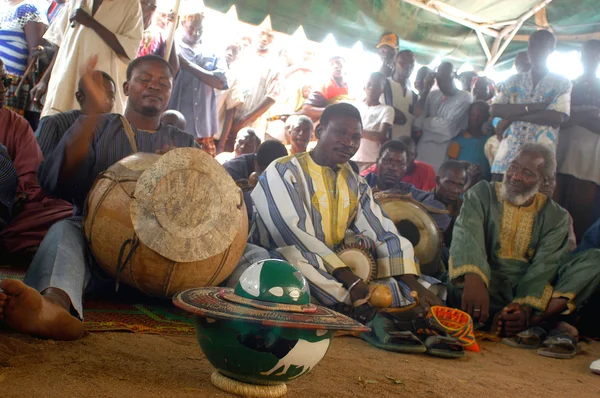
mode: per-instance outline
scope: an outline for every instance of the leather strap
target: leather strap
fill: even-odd
[[[133,151],[133,153],[137,153],[138,151],[137,145],[135,139],[135,135],[129,122],[125,117],[121,115],[120,117],[122,122],[122,124],[130,144]]]

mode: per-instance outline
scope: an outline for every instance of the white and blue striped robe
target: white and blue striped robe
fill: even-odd
[[[57,147],[45,160],[38,169],[38,178],[43,189],[51,195],[70,201],[75,205],[75,215],[81,215],[86,197],[98,175],[120,160],[132,154],[133,150],[130,144],[118,114],[109,114],[102,116],[96,128],[95,137],[90,145],[88,155],[81,164],[76,173],[67,180],[60,178],[60,170],[64,159],[66,146],[71,136],[75,133],[86,116],[81,116],[62,138]],[[160,129],[155,132],[140,131],[131,125],[135,135],[135,139],[139,152],[155,153],[167,146],[182,147],[198,147],[192,136],[172,126],[161,124]]]
[[[394,296],[394,306],[405,306],[411,302],[410,289],[392,277],[407,274],[419,275],[419,269],[412,246],[408,240],[401,237],[392,221],[384,215],[379,205],[374,199],[371,189],[364,179],[352,171],[349,165],[340,165],[337,171],[317,165],[308,152],[283,158],[272,163],[261,176],[258,184],[252,193],[255,209],[250,235],[249,242],[266,248],[273,257],[286,260],[298,268],[309,281],[313,298],[327,306],[334,306],[340,303],[351,304],[349,293],[344,286],[330,275],[334,269],[346,266],[334,252],[342,242],[347,230],[362,234],[375,242],[377,257],[377,280],[371,283],[381,283],[390,286]],[[431,285],[419,279],[427,288]]]
[[[41,10],[35,2],[27,1],[14,6],[9,5],[5,2],[0,10],[0,57],[4,62],[7,72],[12,75],[18,77],[23,76],[27,66],[29,54],[29,49],[24,30],[24,26],[31,22],[48,25],[45,14],[45,10]]]

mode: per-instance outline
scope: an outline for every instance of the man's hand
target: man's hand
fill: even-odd
[[[99,115],[106,106],[104,105],[109,101],[103,86],[102,75],[99,73],[93,73],[98,61],[97,55],[91,55],[80,69],[80,72],[82,85],[86,93],[86,100],[89,104],[90,113]]]
[[[489,308],[490,300],[488,290],[480,276],[473,274],[467,274],[464,278],[464,286],[462,298],[462,310],[468,313],[472,317],[475,322],[485,323],[489,316]]]
[[[30,92],[30,98],[31,96],[33,104],[39,107],[43,107],[43,103],[41,101],[44,95],[47,91],[48,85],[44,80],[42,80],[37,84],[36,84]]]
[[[504,132],[508,129],[513,122],[511,120],[507,119],[501,119],[495,129],[496,133],[496,135],[499,141],[502,141]]]
[[[345,288],[350,290],[349,291],[352,304],[359,300],[365,299],[369,296],[370,292],[368,285],[355,274],[354,274],[350,268],[346,267],[344,268],[339,268],[333,271],[332,276],[338,280],[339,282],[343,284]],[[358,283],[354,284],[357,281],[358,279]],[[348,288],[353,287],[350,289]]]
[[[70,16],[69,20],[71,23],[75,22],[87,27],[91,27],[92,23],[94,22],[94,18],[84,10],[81,8],[79,8],[74,11],[74,13]]]
[[[415,310],[415,311],[419,317],[425,317],[429,313],[431,306],[443,306],[444,304],[442,300],[418,282],[416,275],[403,275],[398,277],[401,281],[405,283],[409,288],[417,293],[419,298],[419,306]]]
[[[496,326],[496,332],[499,336],[504,331],[504,335],[508,337],[513,336],[529,327],[529,320],[531,316],[532,310],[530,307],[522,306],[517,303],[510,303],[502,310],[498,318],[499,320]]]

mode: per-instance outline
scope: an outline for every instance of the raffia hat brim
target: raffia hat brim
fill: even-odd
[[[233,289],[223,288],[209,288],[197,288],[184,291],[172,296],[174,305],[186,311],[202,317],[249,322],[261,324],[265,326],[305,329],[338,330],[363,332],[371,330],[348,317],[322,306],[316,306],[316,311],[307,313],[276,311],[263,309],[242,305],[222,298],[223,293],[229,294],[233,293]]]

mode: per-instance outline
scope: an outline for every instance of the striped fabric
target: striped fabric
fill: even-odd
[[[64,135],[77,120],[81,114],[81,110],[74,110],[66,112],[60,113],[43,118],[40,122],[36,134],[36,138],[44,157],[44,158],[48,157],[57,146]]]
[[[5,3],[0,10],[0,57],[4,62],[8,73],[17,76],[23,76],[27,66],[29,51],[24,29],[25,25],[30,22],[34,22],[47,24],[45,12],[40,12],[35,2],[27,1],[15,6],[10,6]]]
[[[297,267],[310,282],[312,295],[325,305],[333,305],[343,302],[349,304],[349,292],[330,275],[334,269],[346,266],[335,253],[348,229],[364,235],[375,242],[377,258],[377,276],[380,282],[395,286],[396,296],[395,305],[400,306],[407,304],[399,286],[392,277],[405,274],[419,274],[412,245],[407,240],[399,236],[393,222],[384,216],[379,205],[375,202],[371,189],[363,178],[354,173],[348,165],[341,165],[338,171],[317,165],[308,152],[280,159],[271,164],[261,176],[258,184],[252,193],[255,210],[249,241],[270,250],[273,256],[287,260]]]
[[[16,170],[5,146],[0,143],[0,218],[6,213],[10,215],[15,199],[18,181],[18,178]],[[0,219],[0,227],[2,227],[9,221]]]
[[[115,163],[132,154],[133,151],[127,137],[118,114],[109,114],[102,117],[96,128],[95,137],[90,146],[88,156],[82,163],[76,173],[68,180],[60,179],[60,170],[65,154],[66,145],[71,136],[75,133],[86,116],[82,116],[67,132],[63,137],[56,148],[38,168],[38,178],[43,189],[50,194],[72,202],[75,206],[75,214],[81,216],[85,199],[97,176]],[[141,131],[132,126],[139,152],[147,152],[151,153],[171,147],[198,147],[192,136],[168,125],[161,125],[160,129],[155,132]]]

